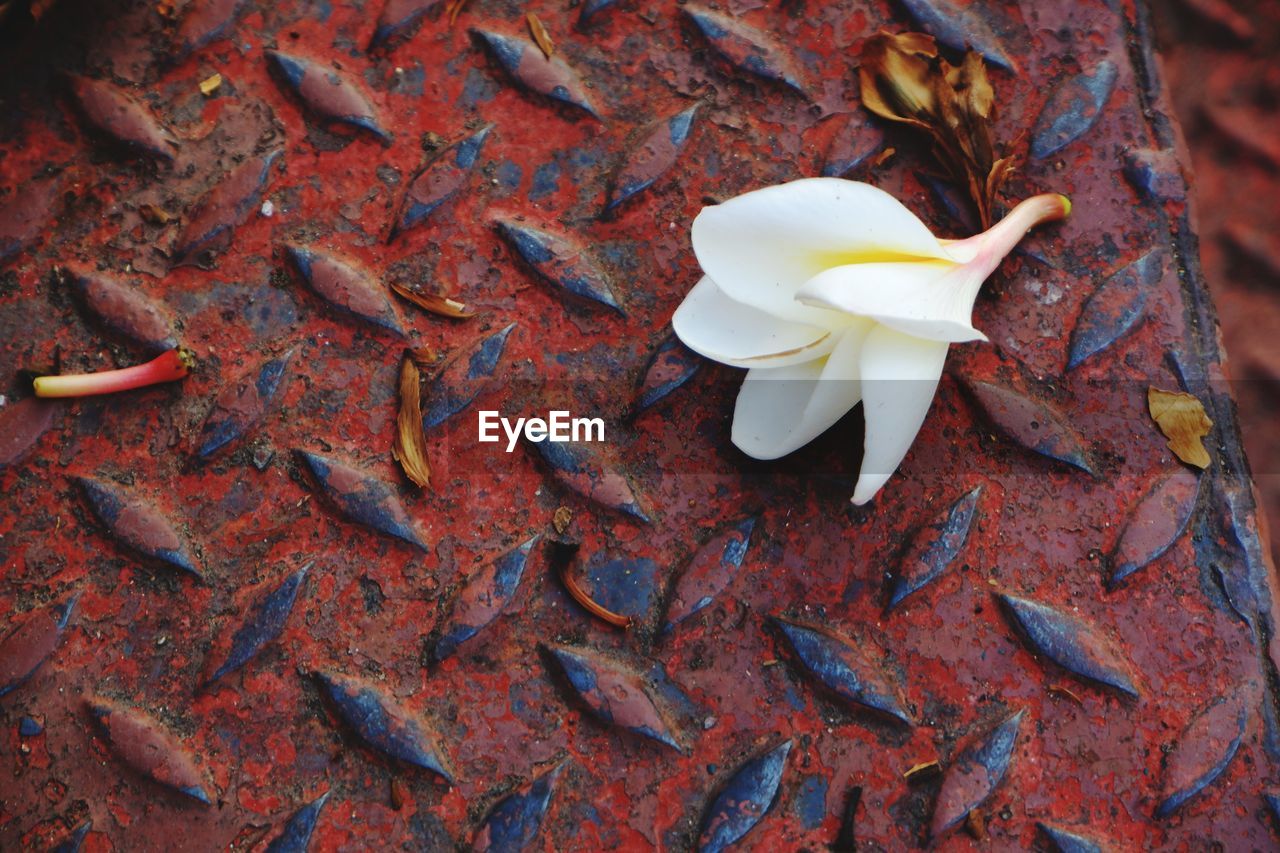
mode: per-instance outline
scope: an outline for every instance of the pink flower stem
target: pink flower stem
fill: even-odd
[[[1071,213],[1072,205],[1068,198],[1058,193],[1046,193],[1031,197],[1021,202],[1006,216],[986,231],[963,240],[945,243],[948,253],[964,264],[982,255],[994,264],[990,264],[992,271],[1031,229],[1042,223],[1064,219]]]
[[[127,368],[88,374],[42,376],[33,380],[36,397],[52,398],[72,397],[112,393],[183,379],[195,365],[195,355],[191,350],[180,347],[165,352],[149,362]]]

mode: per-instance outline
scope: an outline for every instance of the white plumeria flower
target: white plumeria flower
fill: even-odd
[[[974,302],[982,284],[1033,225],[1068,216],[1071,202],[1059,194],[1043,194],[1024,201],[988,231],[961,241],[938,240],[918,218],[892,196],[866,183],[817,177],[761,189],[704,209],[692,224],[692,245],[705,274],[675,312],[672,322],[677,335],[691,349],[712,360],[750,369],[737,398],[731,436],[735,445],[754,459],[777,459],[812,441],[861,401],[866,424],[863,462],[852,500],[856,505],[869,501],[897,469],[923,423],[938,384],[950,343],[987,339],[970,323]]]

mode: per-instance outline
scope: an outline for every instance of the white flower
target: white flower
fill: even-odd
[[[742,451],[757,459],[777,459],[815,439],[861,400],[866,422],[864,455],[852,502],[862,505],[873,497],[896,470],[917,434],[932,401],[950,343],[987,339],[971,325],[972,307],[982,283],[1033,225],[1067,216],[1071,203],[1061,195],[1045,194],[1024,201],[988,231],[961,241],[940,240],[894,197],[866,183],[816,177],[750,192],[702,211],[692,224],[692,247],[705,274],[676,311],[672,322],[678,337],[692,350],[724,364],[749,368],[735,407],[731,439]]]

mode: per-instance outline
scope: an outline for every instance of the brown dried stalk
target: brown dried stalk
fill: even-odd
[[[883,30],[869,39],[863,50],[859,72],[863,104],[871,112],[886,119],[914,127],[930,136],[933,153],[951,179],[965,188],[975,205],[984,230],[993,224],[998,191],[1015,167],[1013,156],[996,156],[991,129],[996,113],[995,97],[982,56],[969,50],[958,67],[938,56],[935,39],[922,33],[890,33]]]
[[[420,398],[420,372],[411,351],[406,351],[402,364],[399,389],[400,405],[397,421],[397,430],[393,445],[393,456],[400,464],[408,478],[420,487],[429,487],[430,468],[426,455],[425,437],[423,431]]]
[[[567,565],[560,573],[560,578],[566,590],[575,601],[592,615],[615,627],[625,630],[630,628],[632,619],[628,616],[616,613],[606,608],[593,599],[588,593],[579,586],[573,577]]]

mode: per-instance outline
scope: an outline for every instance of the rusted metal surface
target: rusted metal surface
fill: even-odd
[[[667,849],[970,848],[976,835],[998,848],[1275,847],[1280,757],[1274,594],[1188,209],[1182,155],[1143,10],[1127,2],[703,4],[469,2],[451,28],[444,2],[82,4],[57,2],[0,59],[0,379],[8,402],[0,409],[0,726],[0,848],[167,849]],[[1003,139],[1023,138],[1032,155],[1007,192],[1063,191],[1076,205],[1068,222],[1032,234],[979,299],[976,323],[992,341],[955,346],[928,420],[899,472],[870,506],[849,506],[863,427],[855,414],[805,449],[771,464],[749,461],[728,442],[737,373],[699,360],[670,339],[669,315],[699,276],[686,235],[701,205],[791,177],[837,173],[886,187],[946,236],[963,236],[967,215],[913,138],[876,126],[859,107],[853,57],[878,27],[929,27],[944,44],[972,43],[992,61]],[[202,359],[183,383],[53,405],[22,400],[21,369],[94,370],[139,362],[168,330]],[[423,400],[433,486],[415,489],[390,458],[404,346],[438,358]],[[1208,472],[1182,467],[1146,413],[1148,384],[1196,394],[1214,421]],[[606,419],[604,444],[478,443],[477,410],[527,417],[556,409]],[[442,319],[391,296],[390,282],[465,302],[474,319]],[[531,10],[557,45],[550,60],[526,35]],[[66,271],[105,284],[76,296]]]

